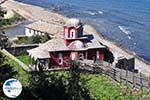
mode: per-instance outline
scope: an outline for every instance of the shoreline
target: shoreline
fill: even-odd
[[[11,0],[9,0],[2,4],[2,6],[6,7],[15,11],[26,19],[30,19],[36,21],[34,20],[39,20],[47,22],[55,25],[62,26],[63,26],[64,23],[68,18],[57,13],[55,13],[53,12],[37,6],[26,4],[19,2]],[[123,56],[127,58],[127,59],[130,58],[135,57],[135,69],[138,69],[140,73],[141,72],[147,76],[149,76],[150,70],[150,62],[147,61],[140,57],[136,55],[131,51],[130,51],[127,49],[117,45],[118,44],[114,42],[109,40],[101,35],[99,31],[98,33],[97,31],[93,26],[85,24],[84,29],[85,33],[92,33],[96,39],[100,41],[102,43],[107,46],[114,55],[115,59],[116,58]],[[58,33],[62,32],[61,28],[59,28],[58,31]],[[58,34],[54,34],[57,36],[58,36]],[[60,34],[59,35],[60,37]]]

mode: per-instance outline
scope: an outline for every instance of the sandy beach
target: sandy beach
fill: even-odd
[[[54,34],[55,37],[60,36],[63,32],[63,26],[65,22],[68,18],[65,17],[59,14],[55,13],[43,8],[31,5],[21,3],[16,1],[10,0],[9,0],[2,4],[2,7],[13,10],[18,13],[25,18],[29,20],[33,20],[34,21],[39,20],[47,22],[51,24],[52,24],[51,29]],[[114,43],[110,41],[105,39],[101,36],[100,37],[100,33],[97,32],[95,28],[89,25],[84,25],[84,31],[86,34],[91,33],[93,34],[95,38],[108,47],[113,54],[116,59],[123,56],[123,57],[130,58],[134,57],[135,56],[131,53],[130,53],[118,46]],[[150,75],[150,63],[147,62],[136,56],[135,59],[135,69],[137,69],[144,74],[148,76]]]

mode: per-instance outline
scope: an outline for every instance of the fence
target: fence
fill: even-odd
[[[95,63],[94,63],[91,61],[79,61],[80,65],[80,69],[83,71],[86,71],[99,74],[103,74],[108,76],[110,77],[121,84],[126,85],[124,86],[128,86],[130,85],[134,88],[132,89],[137,91],[142,90],[147,90],[147,93],[150,93],[150,76],[148,77],[141,73],[135,73],[134,69],[133,71],[128,71],[126,67],[126,70],[117,68],[109,63],[102,61],[98,61]]]

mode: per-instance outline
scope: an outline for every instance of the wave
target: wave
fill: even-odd
[[[63,3],[59,4],[51,4],[51,8],[49,8],[53,11],[59,11],[68,10],[72,8],[73,6],[74,5]]]
[[[101,11],[89,10],[88,11],[84,11],[84,13],[94,16],[95,15],[101,15],[105,12]]]
[[[123,26],[118,26],[119,29],[124,33],[128,35],[132,33],[128,30],[128,28],[124,26]]]
[[[131,40],[133,38],[130,36],[128,36],[128,39]]]
[[[103,14],[105,12],[101,11],[98,11],[99,14]]]
[[[96,13],[91,11],[86,11],[85,13],[95,16],[93,15],[96,15]]]

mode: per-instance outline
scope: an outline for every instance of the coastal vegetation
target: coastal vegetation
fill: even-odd
[[[31,57],[30,56],[26,54],[23,54],[16,57],[25,64],[29,66],[31,63],[30,64],[31,60]]]
[[[1,6],[0,7],[0,18],[3,18],[4,16],[5,13],[6,15],[6,11],[3,10]]]
[[[18,40],[14,41],[16,44],[33,44],[44,43],[51,39],[51,37],[47,34],[43,35],[40,35],[42,36],[36,35],[34,35],[30,37],[25,36],[19,37],[18,36]]]
[[[15,78],[17,78],[23,85],[27,85],[28,84],[28,75],[27,72],[25,70],[23,70],[17,62],[15,62],[14,60],[9,57],[9,56],[6,56],[5,54],[2,53],[2,52],[0,52],[0,55],[3,55],[0,58],[3,59],[3,63],[2,64],[5,64],[11,66],[13,70],[17,72],[17,74],[15,75]],[[11,79],[13,76],[11,76]],[[3,72],[2,70],[1,72]],[[1,64],[1,63],[0,63]]]
[[[13,69],[13,68],[10,64],[6,63],[5,64],[6,58],[1,52],[0,54],[0,100],[4,100],[2,99],[6,100],[3,98],[7,98],[4,96],[3,90],[2,92],[2,86],[5,81],[6,80],[10,78],[15,77],[17,75],[17,71]]]
[[[4,18],[4,15],[8,12],[2,9],[4,8],[0,7],[0,29],[2,29],[10,26],[18,23],[19,21],[23,21],[25,19],[17,13],[15,11],[13,17],[9,18]]]
[[[48,34],[46,34],[41,36],[37,35],[29,37],[28,38],[28,43],[33,43],[31,44],[38,43],[44,43],[49,40],[51,39]]]
[[[47,73],[42,71],[38,72],[31,72],[29,78],[30,78],[29,85],[26,89],[29,94],[27,95],[23,93],[20,97],[26,98],[27,99],[32,98],[32,100],[66,100],[89,100],[91,99],[88,88],[86,87],[84,83],[85,83],[83,79],[81,78],[80,73],[81,72],[75,72],[75,70],[72,70],[68,72],[57,72]]]
[[[14,16],[8,19],[0,19],[0,29],[7,27],[11,25],[16,24],[20,21],[24,20],[24,18],[19,15],[16,13],[15,12]]]
[[[70,71],[50,72],[46,72],[42,71],[38,72],[32,71],[34,72],[27,72],[20,67],[18,63],[6,56],[0,53],[0,61],[3,63],[0,63],[0,71],[3,72],[0,76],[1,81],[1,89],[2,87],[3,81],[7,80],[3,79],[6,74],[7,79],[12,77],[16,78],[17,79],[21,82],[23,86],[23,90],[21,94],[16,100],[40,100],[65,100],[94,100],[136,100],[142,98],[145,94],[146,93],[137,92],[139,93],[134,93],[130,87],[127,89],[121,88],[123,87],[108,77],[103,75],[97,74],[93,74],[82,72],[78,70],[78,65],[74,64],[74,65]],[[19,58],[24,59],[24,57],[28,59],[29,58],[25,56],[27,55],[23,55],[18,57]],[[5,98],[5,96],[1,94],[0,98]],[[4,69],[9,69],[9,71]],[[27,63],[29,62],[23,61]],[[9,99],[5,99],[3,100],[7,100]],[[4,73],[6,72],[7,74]]]
[[[8,38],[3,31],[1,34],[0,32],[0,48],[5,48],[11,46],[11,43]]]

